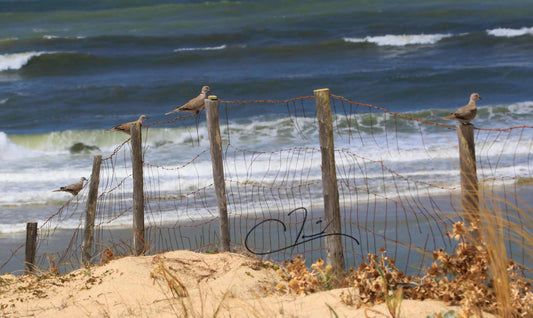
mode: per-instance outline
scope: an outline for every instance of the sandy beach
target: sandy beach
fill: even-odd
[[[126,257],[111,261],[107,264],[77,270],[70,273],[56,276],[49,273],[13,276],[8,274],[0,276],[0,309],[3,317],[217,317],[383,317],[388,315],[385,303],[357,309],[357,305],[347,305],[342,301],[341,293],[354,292],[353,287],[313,293],[308,295],[297,295],[275,291],[281,277],[276,273],[275,266],[247,256],[232,253],[202,254],[186,251],[174,251],[154,256]],[[401,310],[401,317],[423,317],[452,310],[459,312],[460,308],[431,300],[421,301],[403,300]],[[172,290],[165,276],[182,284]],[[182,294],[178,295],[176,289],[181,290]],[[484,317],[494,317],[488,314]]]

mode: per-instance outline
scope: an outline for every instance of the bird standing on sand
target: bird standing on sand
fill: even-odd
[[[114,127],[108,130],[109,131],[120,131],[130,135],[130,128],[133,123],[139,122],[141,125],[142,127],[142,123],[147,119],[147,116],[145,115],[141,115],[138,119],[137,121],[130,122],[121,124]]]
[[[84,177],[82,177],[79,182],[62,187],[61,187],[57,190],[52,191],[54,192],[58,192],[62,191],[67,192],[75,196],[82,190],[84,183],[87,179]]]
[[[471,93],[470,100],[468,104],[458,109],[457,111],[446,117],[444,119],[448,120],[451,119],[455,119],[463,124],[467,124],[474,119],[477,113],[476,101],[482,99],[478,93]]]
[[[175,112],[184,111],[193,113],[197,114],[205,107],[204,102],[206,95],[210,90],[209,86],[203,86],[200,94],[196,97],[190,100],[182,106],[178,107],[172,111],[166,113],[165,115],[168,115]]]

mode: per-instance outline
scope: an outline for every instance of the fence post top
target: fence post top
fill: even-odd
[[[215,95],[209,95],[208,98],[210,100],[218,100],[217,96]]]
[[[314,92],[315,94],[321,92],[329,91],[329,88],[323,88],[321,89],[315,89]]]

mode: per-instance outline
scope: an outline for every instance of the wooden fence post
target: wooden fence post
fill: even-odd
[[[25,250],[25,269],[27,273],[32,272],[35,270],[36,247],[37,239],[37,222],[27,222],[27,232]]]
[[[143,255],[146,251],[145,240],[144,233],[145,235],[144,218],[144,204],[143,181],[143,170],[142,147],[141,123],[135,123],[130,126],[131,140],[132,163],[133,183],[133,229],[134,233],[133,240],[133,246],[135,255]]]
[[[100,171],[102,155],[95,155],[93,159],[93,164],[89,190],[86,206],[85,221],[85,225],[84,236],[82,246],[82,262],[85,266],[90,263],[91,258],[94,235],[95,217],[97,201],[99,182]]]
[[[478,182],[476,168],[475,146],[474,137],[474,126],[471,124],[461,125],[457,125],[457,131],[459,143],[459,150],[460,168],[461,180],[462,208],[467,226],[473,226],[478,229],[473,232],[473,240],[477,240],[479,237],[479,224],[479,195]]]
[[[211,95],[208,99],[205,99],[206,115],[210,145],[210,149],[214,182],[220,221],[220,225],[221,251],[230,251],[230,245],[229,224],[227,210],[227,204],[222,152],[219,117],[219,104],[216,96]]]
[[[319,127],[319,133],[322,162],[322,176],[324,203],[324,207],[326,230],[326,234],[330,234],[335,233],[340,234],[342,230],[341,225],[339,198],[335,161],[333,132],[332,115],[329,89],[322,89],[314,90],[316,102],[316,108]],[[330,235],[325,237],[326,253],[326,257],[327,263],[332,265],[335,271],[338,273],[344,272],[344,260],[342,243],[340,235]]]

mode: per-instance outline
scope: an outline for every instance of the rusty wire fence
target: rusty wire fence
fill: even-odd
[[[445,234],[461,216],[457,137],[455,128],[438,120],[444,115],[439,112],[419,120],[416,114],[397,114],[380,107],[354,102],[340,96],[331,95],[335,144],[335,155],[342,223],[342,240],[347,267],[355,266],[369,253],[377,254],[382,249],[397,260],[397,265],[407,271],[416,272],[428,265],[433,251],[441,248],[452,250],[456,243]],[[321,171],[321,160],[314,96],[305,96],[285,101],[219,101],[221,132],[232,250],[282,261],[300,254],[309,261],[325,256],[324,234],[325,228]],[[179,141],[169,146],[158,144],[157,137],[174,131],[170,129],[182,121],[197,119],[187,114],[166,122],[149,123],[143,128],[144,158],[145,237],[149,254],[179,249],[207,252],[217,250],[220,242],[219,219],[206,132],[201,121],[182,131]],[[525,242],[520,234],[532,231],[530,195],[532,172],[533,126],[518,126],[507,128],[475,128],[476,150],[481,196],[491,208],[499,210],[508,222],[504,232],[510,258],[531,268],[531,242]],[[95,224],[95,236],[92,262],[97,263],[112,255],[132,255],[132,180],[130,143],[126,140],[102,161]],[[66,272],[81,265],[86,188],[80,194],[64,204],[45,224],[40,225],[38,266],[45,269],[52,266]],[[233,120],[230,113],[254,107],[268,107],[273,115],[260,122]],[[72,229],[60,228],[61,221],[79,218],[79,226]],[[6,262],[23,262],[22,244]],[[155,151],[169,151],[165,157]]]

